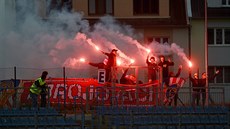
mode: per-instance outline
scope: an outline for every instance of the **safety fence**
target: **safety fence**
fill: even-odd
[[[168,87],[161,87],[158,83],[154,84],[152,83],[148,84],[136,85],[108,84],[101,85],[97,83],[97,80],[93,79],[65,79],[65,86],[63,82],[63,78],[51,78],[48,85],[49,87],[49,92],[47,95],[47,109],[54,109],[65,116],[63,117],[53,117],[43,124],[37,124],[37,126],[48,127],[50,123],[60,121],[58,120],[64,121],[63,126],[69,121],[67,116],[72,116],[70,120],[79,121],[80,124],[74,125],[73,121],[70,126],[75,128],[75,126],[83,128],[86,127],[86,117],[87,113],[91,114],[90,120],[87,126],[94,127],[100,127],[97,123],[97,117],[100,117],[101,115],[94,116],[94,112],[98,112],[98,107],[113,109],[117,106],[120,112],[120,107],[137,107],[137,110],[142,107],[156,110],[158,106],[167,108],[174,107],[191,107],[192,103],[191,89],[187,87],[182,87],[177,91]],[[21,109],[25,108],[32,109],[31,105],[31,101],[29,93],[29,88],[33,82],[33,80],[5,80],[0,82],[0,109],[14,109]],[[158,123],[154,120],[153,115],[143,115],[149,112],[143,109],[143,113],[135,116],[125,109],[124,111],[127,117],[124,115],[114,117],[113,115],[106,116],[107,124],[116,127],[139,127],[137,128],[158,127],[164,125],[164,122]],[[224,89],[220,87],[209,87],[209,99],[208,104],[210,107],[221,106],[225,105]],[[177,105],[174,105],[174,99],[176,94],[178,94]],[[48,118],[38,117],[40,119],[36,122],[48,120]],[[2,120],[8,122],[16,118],[7,118]],[[175,122],[175,123],[167,126],[182,126]],[[4,123],[4,127],[10,127],[10,123]],[[150,123],[137,122],[143,119]],[[226,122],[217,127],[222,127],[228,124]],[[167,118],[158,114],[160,119]],[[198,107],[202,105],[202,96],[201,99]],[[170,119],[174,119],[174,116],[170,114]],[[127,123],[118,120],[125,120],[126,119]],[[199,124],[199,126],[207,126],[204,124]],[[172,101],[172,106],[167,102]],[[217,124],[217,120],[213,123],[208,124]],[[203,96],[201,91],[198,95]],[[26,119],[30,118],[31,119],[35,117],[26,117]],[[107,112],[107,110],[100,110],[103,112]],[[185,116],[189,116],[188,112]],[[223,116],[228,116],[223,114],[220,118]],[[100,120],[100,124],[104,125]],[[39,104],[40,100],[38,100]]]
[[[57,104],[66,106],[74,103],[76,98],[76,103],[79,103],[80,99],[82,99],[82,103],[84,103],[85,109],[90,109],[91,105],[98,104],[103,104],[107,105],[111,103],[119,105],[160,105],[164,104],[165,96],[166,95],[170,96],[169,92],[176,93],[175,89],[170,90],[165,94],[167,90],[165,86],[162,85],[160,77],[161,75],[157,73],[157,81],[153,83],[148,83],[147,68],[148,67],[134,66],[128,67],[118,67],[116,70],[116,75],[117,83],[98,83],[98,69],[90,67],[88,68],[77,68],[75,69],[63,67],[61,68],[46,68],[42,69],[30,68],[15,67],[7,68],[0,68],[0,80],[2,80],[0,85],[2,89],[1,88],[1,105],[5,104],[13,107],[22,105],[30,105],[29,96],[29,91],[28,89],[36,78],[40,76],[41,72],[45,70],[49,72],[47,82],[50,88],[50,94],[49,92],[50,100],[50,104]],[[207,91],[204,92],[208,94],[209,101],[205,104],[216,104],[221,105],[230,104],[229,99],[225,97],[230,93],[225,87],[210,86]],[[193,100],[192,89],[190,86],[188,86],[189,81],[184,82],[188,85],[180,87],[177,102],[178,105],[191,105]],[[120,84],[120,79],[126,69],[128,69],[127,75],[134,74],[138,81],[139,79],[143,84],[128,85]],[[7,90],[2,90],[5,88],[12,88]],[[202,96],[200,99],[200,105],[202,102]],[[10,95],[15,98],[10,98]],[[7,91],[7,93],[3,92],[2,91]],[[23,103],[24,100],[27,103]]]
[[[74,105],[81,105],[84,110],[88,110],[94,106],[109,105],[117,105],[121,106],[128,105],[140,105],[163,106],[192,106],[194,97],[199,101],[198,105],[202,105],[202,102],[206,100],[202,94],[207,93],[201,91],[196,93],[196,96],[193,96],[194,92],[189,91],[193,90],[188,87],[175,88],[167,87],[163,87],[156,84],[155,85],[151,83],[150,84],[134,85],[126,85],[118,84],[113,85],[109,84],[103,85],[99,85],[96,80],[78,79],[66,79],[66,85],[63,86],[62,79],[52,79],[51,83],[48,84],[49,89],[49,93],[47,94],[48,100],[48,105],[57,107],[59,109],[70,107],[71,110]],[[14,87],[15,80],[9,80],[0,82],[0,107],[26,107],[31,106],[31,103],[29,89],[33,82],[34,81],[28,80],[16,80],[17,86],[18,87]],[[204,103],[210,105],[225,105],[224,88],[218,87],[209,87],[209,101]]]

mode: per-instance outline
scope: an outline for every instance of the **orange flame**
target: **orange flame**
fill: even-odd
[[[117,65],[120,66],[122,62],[120,61],[122,60],[117,59]]]
[[[80,58],[79,61],[81,62],[85,62],[85,58]]]
[[[99,47],[95,45],[95,49],[98,51],[101,49]]]
[[[132,64],[136,61],[134,59],[130,59],[130,63]]]
[[[193,65],[191,61],[188,61],[188,66],[191,68]]]
[[[146,49],[147,53],[150,53],[152,51],[150,49]]]

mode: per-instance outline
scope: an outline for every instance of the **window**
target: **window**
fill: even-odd
[[[169,38],[167,37],[148,37],[147,39],[147,43],[145,44],[149,44],[153,42],[161,44],[159,45],[157,44],[158,47],[156,47],[155,50],[153,50],[156,54],[161,55],[163,54],[171,56],[171,51],[164,49],[160,49],[159,46],[160,47],[165,43],[169,43]]]
[[[222,0],[222,6],[230,6],[230,0]]]
[[[159,0],[133,0],[133,11],[134,15],[159,15]]]
[[[208,31],[208,44],[211,45],[229,45],[230,43],[230,28],[209,28]]]
[[[88,7],[89,11],[89,15],[104,15],[106,14],[113,15],[113,0],[89,0],[88,3],[89,4]]]
[[[169,38],[167,37],[148,37],[147,40],[148,44],[149,44],[154,41],[160,43],[169,43]]]
[[[214,76],[216,70],[219,70],[220,72],[216,78],[213,79],[215,80],[210,80],[209,83],[230,83],[230,66],[209,66],[208,68],[208,72],[209,76],[208,74],[209,77],[213,77],[213,74]]]
[[[208,44],[214,44],[214,29],[208,29]]]
[[[72,0],[46,0],[47,2],[47,14],[48,14],[53,11],[63,11],[61,10],[69,11],[69,13],[72,9]]]
[[[225,29],[224,32],[224,40],[225,44],[230,44],[230,29]]]

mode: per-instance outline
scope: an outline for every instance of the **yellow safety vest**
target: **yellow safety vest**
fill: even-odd
[[[41,79],[41,77],[39,78],[31,85],[30,90],[32,93],[39,95],[41,92],[41,88],[36,86],[35,83],[37,81],[39,81],[40,86],[44,85],[46,82]]]

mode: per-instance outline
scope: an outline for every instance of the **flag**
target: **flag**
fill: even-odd
[[[182,87],[185,82],[185,79],[180,77],[170,77],[169,80],[169,87],[167,89],[165,94],[164,105],[166,105],[170,103],[171,103],[172,100],[178,92],[181,87]]]
[[[185,79],[181,77],[170,77],[169,83],[169,87],[177,85],[178,87],[182,87],[185,82]]]

